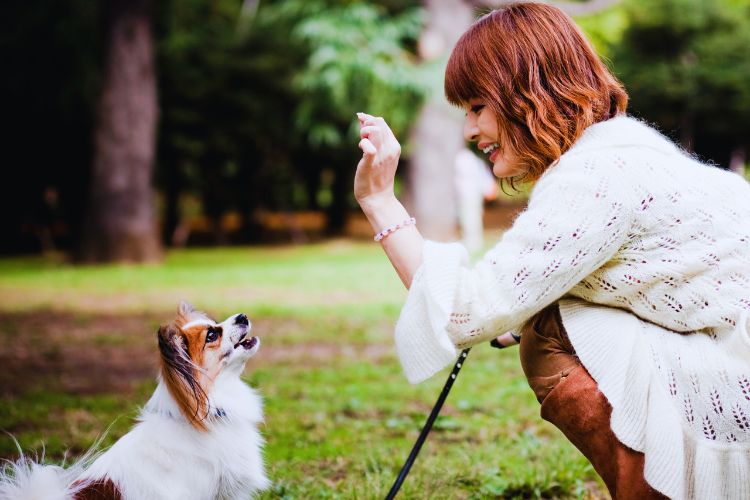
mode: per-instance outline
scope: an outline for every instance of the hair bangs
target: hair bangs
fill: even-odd
[[[445,96],[449,103],[456,106],[462,106],[466,104],[473,98],[483,96],[487,93],[483,84],[485,80],[480,73],[482,66],[481,49],[482,45],[480,25],[484,23],[487,15],[476,21],[462,36],[456,44],[449,58],[445,72],[444,87]]]

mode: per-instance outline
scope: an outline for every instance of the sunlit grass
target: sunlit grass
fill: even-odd
[[[383,498],[407,455],[444,381],[444,375],[418,387],[406,386],[395,362],[391,361],[377,365],[349,361],[316,370],[287,368],[283,382],[273,384],[274,371],[264,371],[250,375],[252,384],[264,388],[268,402],[268,458],[277,487],[264,498],[287,495],[291,498]],[[478,348],[472,354],[403,489],[403,498],[533,498],[583,495],[585,482],[593,478],[591,467],[556,431],[538,418],[536,403],[519,371],[515,351],[500,352]],[[273,385],[274,394],[268,393],[268,385]]]
[[[402,302],[406,292],[379,248],[373,245],[341,241],[333,243],[294,247],[191,249],[170,252],[161,265],[79,266],[43,258],[21,258],[0,260],[0,306],[5,310],[23,311],[42,307],[56,309],[92,312],[113,311],[162,311],[173,308],[176,301],[182,298],[199,302],[201,306],[221,312],[246,308],[264,315],[312,314],[324,311],[340,311],[347,314],[378,314],[385,310],[392,313]]]

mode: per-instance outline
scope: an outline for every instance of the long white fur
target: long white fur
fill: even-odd
[[[66,469],[60,466],[48,465],[40,465],[41,460],[35,460],[22,455],[19,459],[13,462],[7,461],[0,472],[0,500],[66,500],[73,497],[76,492],[77,488],[71,486],[75,480],[83,471],[83,464],[77,463]]]
[[[71,499],[76,492],[69,486],[79,480],[109,479],[116,484],[125,500],[174,499],[232,499],[247,498],[271,485],[265,474],[262,453],[263,439],[258,430],[263,421],[261,396],[239,379],[245,363],[258,349],[259,342],[252,350],[239,352],[223,361],[225,365],[210,389],[209,404],[212,415],[209,419],[207,432],[198,431],[185,419],[161,378],[154,393],[139,415],[138,423],[109,449],[88,465],[90,457],[85,457],[66,469],[58,466],[43,466],[25,458],[7,465],[0,473],[0,500]]]

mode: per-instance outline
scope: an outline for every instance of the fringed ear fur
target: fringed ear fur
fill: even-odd
[[[186,323],[189,317],[195,310],[191,303],[183,299],[179,303],[177,311],[177,319]]]
[[[189,356],[186,343],[187,339],[173,322],[159,328],[157,336],[161,358],[161,368],[162,378],[175,401],[183,414],[193,426],[202,431],[208,430],[205,421],[208,409],[207,396],[196,377],[197,371]]]

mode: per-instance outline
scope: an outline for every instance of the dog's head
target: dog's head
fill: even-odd
[[[193,426],[201,430],[207,430],[206,421],[209,411],[208,395],[214,382],[222,375],[240,376],[247,360],[257,352],[260,344],[259,339],[248,335],[252,325],[245,314],[234,314],[221,323],[216,323],[205,314],[196,310],[188,303],[183,301],[179,305],[176,318],[170,323],[159,328],[158,340],[161,357],[161,377],[183,414]]]

